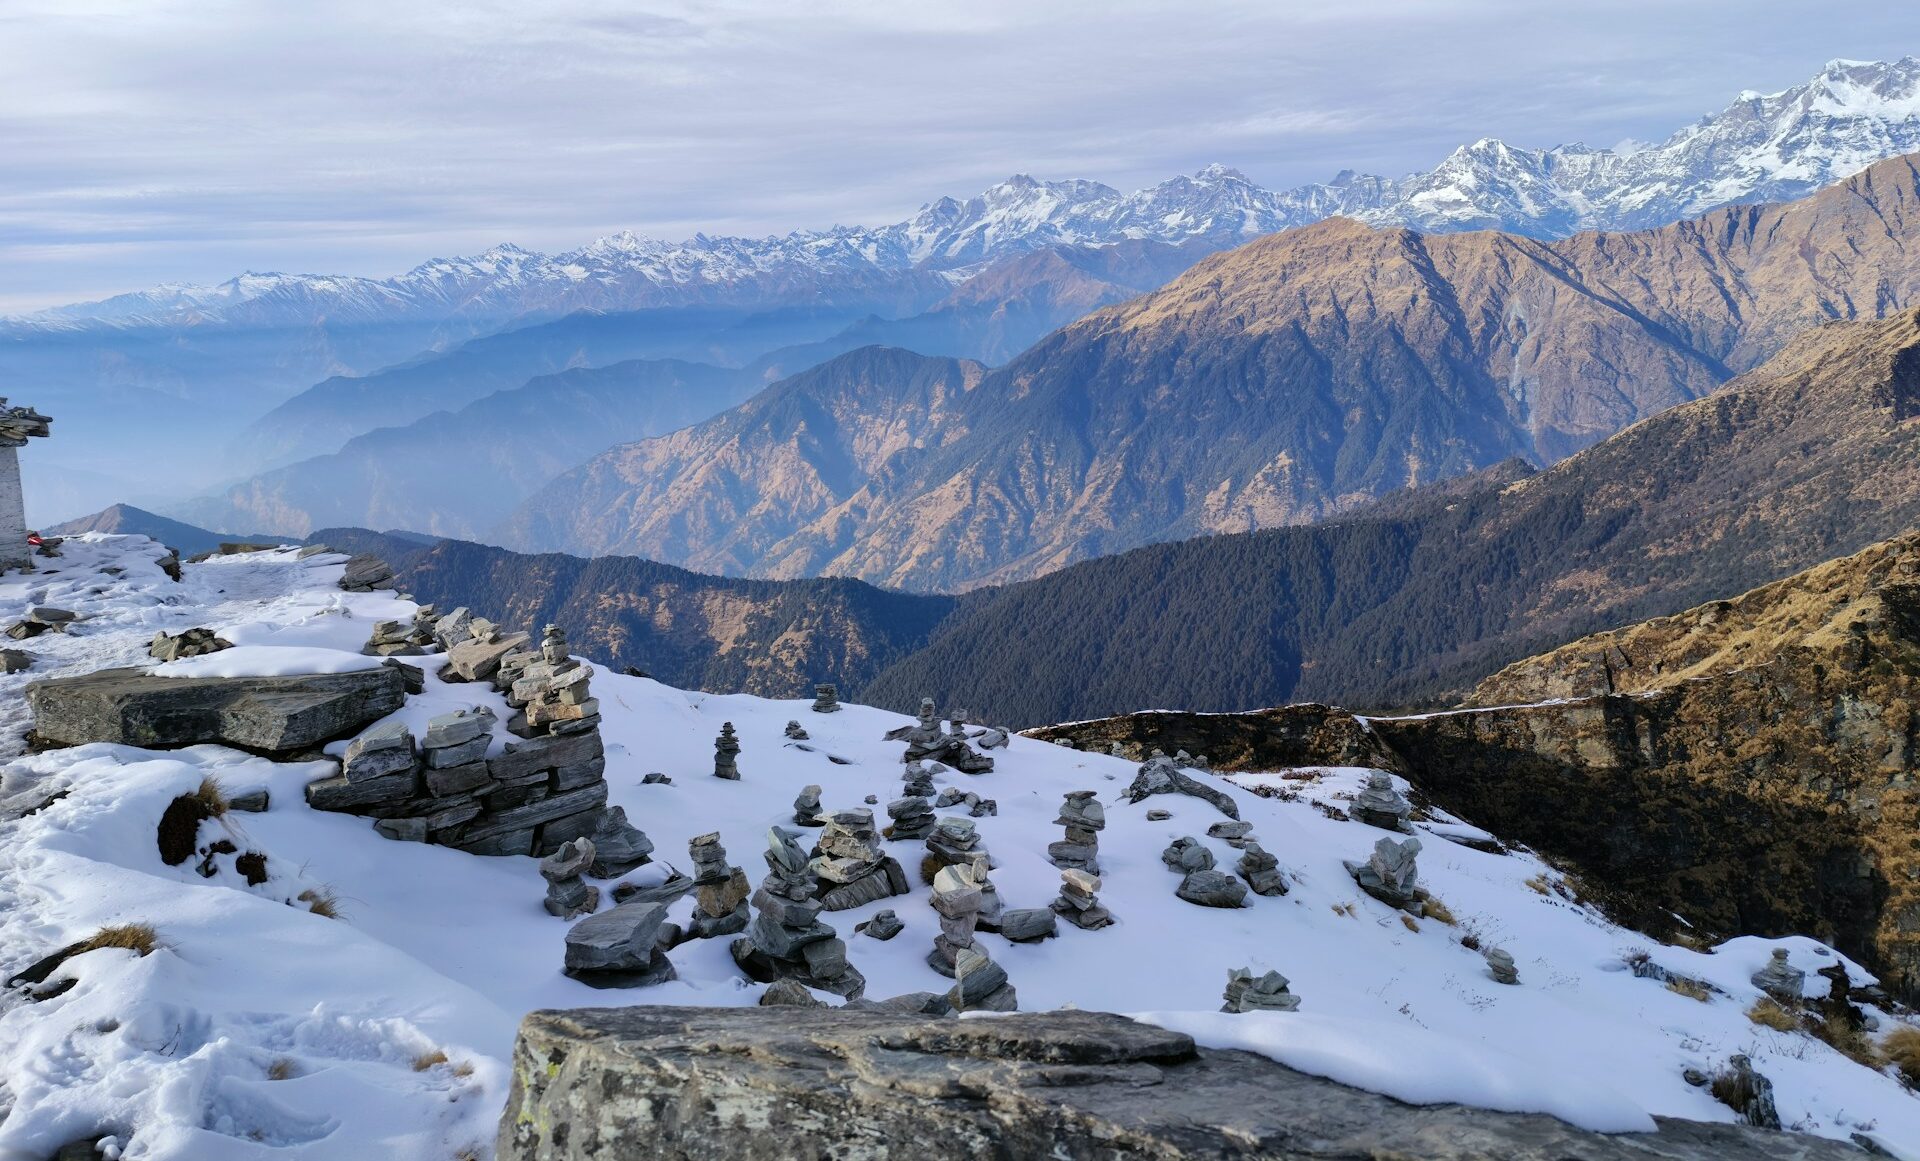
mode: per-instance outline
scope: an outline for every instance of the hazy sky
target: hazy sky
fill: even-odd
[[[1128,190],[1219,160],[1275,187],[1327,178],[1342,168],[1393,174],[1430,167],[1455,145],[1489,134],[1528,146],[1659,138],[1748,89],[1772,91],[1806,80],[1829,58],[1884,59],[1920,51],[1920,5],[1894,0],[1838,5],[1772,0],[1357,0],[1241,3],[1042,0],[789,0],[718,4],[461,0],[0,0],[0,313],[176,281],[217,281],[245,269],[382,274],[503,241],[556,251],[623,227],[667,238],[897,220],[938,194],[968,195],[1013,172],[1097,179]]]

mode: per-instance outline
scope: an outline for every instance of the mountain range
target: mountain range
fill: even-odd
[[[1873,317],[1920,301],[1920,162],[1895,157],[1796,204],[1734,207],[1654,230],[1545,241],[1492,231],[1431,235],[1337,219],[1274,234],[1203,260],[1162,289],[1062,327],[1005,365],[932,397],[918,384],[953,372],[910,352],[855,352],[776,385],[735,410],[665,436],[612,449],[549,484],[491,539],[518,550],[637,554],[707,572],[770,577],[849,575],[891,587],[945,591],[1032,577],[1074,562],[1159,541],[1323,520],[1390,492],[1477,470],[1513,456],[1548,465],[1645,417],[1704,394],[1763,361],[1802,328],[1833,319]]]

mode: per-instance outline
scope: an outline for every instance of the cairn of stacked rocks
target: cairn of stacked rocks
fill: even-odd
[[[815,700],[811,707],[812,712],[823,713],[830,713],[837,712],[842,708],[837,698],[837,687],[832,684],[817,684],[815,688],[816,692]]]
[[[733,723],[724,721],[720,734],[715,739],[715,754],[714,777],[726,780],[740,780],[740,774],[737,764],[737,757],[741,748]]]
[[[949,787],[940,793],[934,804],[937,808],[946,808],[956,806],[965,806],[970,816],[975,818],[993,816],[997,816],[997,800],[985,798],[976,793],[964,791],[957,787]]]
[[[792,833],[776,828],[770,830],[765,858],[770,872],[750,898],[756,912],[745,937],[735,940],[730,947],[734,960],[744,973],[758,982],[769,983],[786,978],[851,999],[864,991],[865,979],[847,960],[845,945],[830,926],[820,922],[819,880]]]
[[[967,862],[945,867],[935,875],[930,902],[940,917],[940,930],[926,959],[930,967],[949,978],[954,977],[959,953],[974,946],[978,920],[984,899],[981,887],[987,872],[984,857]]]
[[[591,866],[595,857],[595,849],[590,839],[580,838],[568,842],[540,861],[539,872],[548,883],[544,906],[548,913],[560,918],[569,919],[596,911],[600,901],[600,890],[597,886],[585,883],[582,876]]]
[[[1018,1008],[1016,991],[1009,981],[1005,969],[995,962],[978,945],[960,949],[953,974],[956,982],[947,994],[947,1002],[955,1012],[979,1011],[1012,1012]]]
[[[966,774],[975,775],[991,772],[994,767],[993,759],[977,752],[969,745],[963,733],[958,735],[941,730],[935,704],[931,698],[923,698],[916,723],[889,731],[884,737],[891,741],[907,742],[906,761],[918,759],[943,763]]]
[[[1167,866],[1183,876],[1176,893],[1178,897],[1196,905],[1221,908],[1237,908],[1245,905],[1246,887],[1237,880],[1215,869],[1213,853],[1196,838],[1186,836],[1176,840],[1163,852],[1162,859]]]
[[[1519,978],[1514,957],[1504,949],[1495,947],[1485,951],[1484,956],[1491,976],[1496,982],[1506,985],[1518,985]]]
[[[1360,821],[1383,829],[1406,832],[1411,830],[1408,821],[1412,809],[1406,798],[1395,789],[1391,775],[1383,771],[1374,771],[1369,775],[1366,787],[1354,798],[1349,807],[1350,816]]]
[[[819,903],[824,911],[839,911],[909,892],[909,883],[899,862],[881,851],[872,810],[861,807],[834,811],[824,817],[824,828],[811,861],[811,868],[820,883]]]
[[[1290,981],[1276,971],[1269,971],[1259,977],[1254,977],[1248,968],[1230,970],[1223,998],[1222,1013],[1243,1013],[1253,1011],[1268,1011],[1291,1012],[1297,1010],[1301,999],[1289,991]]]
[[[594,668],[569,656],[566,638],[558,625],[546,625],[538,655],[516,653],[503,657],[499,665],[508,703],[521,711],[527,731],[566,734],[598,729],[600,705],[588,687]],[[475,621],[476,632],[482,626],[497,636],[489,623]],[[515,733],[524,732],[510,724]]]
[[[361,652],[374,656],[412,656],[424,653],[424,648],[413,640],[414,626],[395,620],[379,621],[374,625],[368,642]]]
[[[1050,843],[1048,849],[1049,858],[1056,867],[1080,869],[1096,875],[1100,873],[1098,862],[1098,834],[1106,825],[1104,807],[1097,799],[1097,791],[1080,790],[1066,793],[1056,824],[1064,827],[1065,837],[1061,840]]]
[[[1059,897],[1050,905],[1050,909],[1070,923],[1084,930],[1096,930],[1114,923],[1113,915],[1096,899],[1101,885],[1099,877],[1082,870],[1070,868],[1062,871],[1062,888]]]
[[[1369,895],[1393,907],[1404,910],[1413,910],[1419,902],[1415,859],[1422,847],[1418,839],[1396,840],[1382,837],[1376,844],[1373,853],[1365,863],[1346,862],[1345,866],[1360,888]]]
[[[825,825],[822,815],[821,799],[822,787],[817,784],[808,784],[796,797],[793,804],[793,822],[804,827],[817,828]]]
[[[216,652],[233,647],[231,642],[219,637],[210,628],[199,627],[187,629],[173,637],[162,631],[157,633],[149,645],[148,655],[157,661],[166,662]]]
[[[1255,894],[1268,897],[1285,895],[1288,889],[1283,876],[1278,869],[1278,860],[1257,843],[1249,841],[1245,845],[1236,866],[1237,871]]]
[[[564,969],[566,975],[595,987],[620,988],[647,986],[676,979],[676,972],[662,944],[668,941],[667,904],[635,899],[583,920],[571,927],[566,935]]]
[[[924,796],[909,795],[890,802],[886,809],[891,822],[887,836],[896,841],[916,840],[924,838],[935,830],[936,818],[933,808]]]
[[[930,797],[935,793],[932,779],[934,774],[926,767],[925,763],[917,759],[906,761],[903,777],[903,794],[909,796]]]
[[[1805,971],[1790,966],[1788,949],[1774,948],[1768,962],[1750,978],[1753,985],[1778,1001],[1795,1004],[1800,1003],[1804,997]]]
[[[1207,837],[1224,840],[1230,848],[1243,849],[1255,840],[1252,835],[1252,823],[1236,820],[1212,823],[1206,832]]]
[[[689,853],[693,866],[694,913],[687,930],[689,938],[709,938],[726,935],[735,935],[746,930],[751,918],[748,903],[751,888],[743,869],[730,865],[718,831],[689,839]]]
[[[987,854],[980,847],[980,839],[973,821],[955,817],[940,817],[927,841],[928,854],[943,867],[973,862],[973,858]]]
[[[892,939],[904,929],[904,925],[892,909],[884,909],[875,913],[872,918],[855,925],[855,934],[864,934],[874,939],[885,942]]]
[[[800,724],[797,720],[790,720],[786,725],[784,732],[785,736],[791,740],[801,741],[810,740],[810,735]]]

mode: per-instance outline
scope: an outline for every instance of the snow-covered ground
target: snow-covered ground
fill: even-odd
[[[434,1159],[489,1156],[516,1022],[529,1008],[621,1004],[753,1005],[763,988],[740,977],[721,938],[674,949],[678,981],[639,991],[595,991],[560,974],[566,923],[545,914],[535,862],[383,840],[364,819],[307,809],[299,789],[328,764],[277,764],[216,747],[161,753],[97,745],[15,759],[0,769],[5,795],[64,788],[65,796],[0,827],[0,970],[8,974],[107,925],[151,923],[161,947],[149,956],[104,948],[69,961],[76,985],[53,999],[0,999],[0,1161],[37,1161],[68,1139],[113,1135],[125,1158],[389,1157]],[[1228,912],[1183,903],[1159,852],[1176,837],[1196,835],[1229,871],[1239,853],[1204,832],[1223,817],[1201,800],[1172,795],[1126,804],[1134,764],[1016,737],[989,775],[935,778],[997,800],[999,815],[976,821],[1007,908],[1046,906],[1061,880],[1044,855],[1064,792],[1095,788],[1107,808],[1101,898],[1119,922],[1028,946],[978,937],[1010,974],[1024,1011],[1070,1006],[1126,1012],[1405,1099],[1545,1111],[1596,1129],[1646,1129],[1653,1114],[1726,1122],[1733,1114],[1680,1075],[1745,1052],[1774,1083],[1782,1120],[1795,1129],[1839,1138],[1866,1132],[1901,1156],[1920,1157],[1920,1099],[1807,1036],[1758,1027],[1745,1015],[1760,993],[1747,980],[1778,945],[1810,973],[1836,956],[1810,939],[1736,939],[1709,954],[1657,944],[1569,901],[1539,859],[1460,846],[1482,833],[1454,818],[1421,823],[1420,878],[1458,922],[1412,921],[1357,891],[1341,861],[1363,859],[1383,832],[1323,812],[1360,788],[1366,772],[1348,769],[1234,776],[1228,789],[1289,878],[1291,893]],[[631,877],[652,880],[667,862],[686,868],[686,839],[714,829],[756,882],[767,827],[790,823],[794,795],[817,782],[828,810],[899,796],[901,745],[881,740],[902,716],[854,705],[833,716],[809,713],[809,701],[709,695],[600,671],[592,681],[602,705],[612,799],[656,842],[656,862]],[[138,537],[69,540],[58,572],[0,581],[0,625],[32,605],[61,605],[87,619],[22,645],[46,658],[34,671],[0,679],[10,740],[27,724],[19,686],[46,673],[141,662],[153,631],[207,625],[241,647],[220,672],[312,672],[353,663],[375,620],[409,618],[414,606],[392,595],[341,593],[339,558],[273,553],[213,559],[172,583],[151,563],[160,553]],[[938,927],[917,877],[913,894],[830,915],[873,997],[951,986],[923,962]],[[224,857],[211,878],[161,863],[154,834],[165,804],[210,775],[231,794],[267,786],[273,808],[219,820],[240,850],[265,852],[271,877],[250,887]],[[1217,1011],[1229,968],[1282,971],[1303,1001],[1297,1014],[1223,1015]],[[403,712],[411,722],[462,704],[504,707],[487,687],[431,679]],[[1722,990],[1702,1003],[1625,970],[1634,952]],[[713,739],[725,720],[739,729],[741,781],[712,779]],[[1521,985],[1497,985],[1464,933],[1514,954]],[[853,925],[887,907],[907,925],[890,943],[853,935]],[[812,733],[809,752],[782,736],[790,718]],[[920,843],[888,844],[912,876]],[[335,919],[309,910],[314,897],[337,899]],[[1252,793],[1262,783],[1298,794],[1291,800]],[[648,771],[666,772],[672,784],[641,785]]]

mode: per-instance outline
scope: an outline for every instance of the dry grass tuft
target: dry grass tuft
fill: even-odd
[[[1762,997],[1747,1012],[1748,1018],[1755,1024],[1782,1032],[1797,1031],[1800,1027],[1800,1021],[1795,1015],[1770,998]]]
[[[314,887],[301,892],[297,897],[297,901],[307,904],[309,912],[336,920],[341,917],[337,896],[330,887]]]
[[[1436,897],[1430,896],[1422,903],[1424,916],[1447,926],[1457,926],[1456,918],[1443,902]]]
[[[266,1076],[268,1080],[278,1081],[290,1079],[297,1075],[297,1063],[290,1058],[282,1057],[276,1059],[269,1064],[266,1070]]]
[[[945,866],[938,856],[930,854],[924,857],[920,865],[920,877],[923,883],[928,886],[933,885],[937,873]]]
[[[1409,931],[1417,933],[1420,929],[1418,923],[1409,915],[1402,913],[1399,917],[1401,922]]]
[[[449,1059],[445,1052],[437,1049],[418,1056],[412,1061],[412,1069],[417,1072],[423,1072],[440,1065],[446,1064]]]
[[[1703,983],[1688,977],[1675,975],[1668,978],[1665,985],[1670,992],[1701,1002],[1707,1002],[1712,994],[1710,988]]]
[[[229,813],[230,804],[220,783],[213,776],[206,776],[191,795],[205,807],[207,818],[217,818]]]
[[[1823,1019],[1808,1019],[1805,1029],[1813,1036],[1856,1063],[1875,1071],[1883,1069],[1887,1062],[1877,1047],[1859,1026],[1843,1021]]]
[[[156,931],[150,924],[128,924],[103,928],[83,943],[82,951],[115,948],[131,950],[142,956],[150,955],[159,945]]]
[[[1525,880],[1525,885],[1537,893],[1544,896],[1551,893],[1551,886],[1550,881],[1544,872]]]
[[[1880,1042],[1879,1051],[1885,1060],[1895,1066],[1905,1083],[1912,1087],[1920,1088],[1920,1029],[1912,1026],[1901,1026],[1890,1033]]]
[[[472,1063],[468,1061],[463,1061],[453,1066],[452,1073],[455,1077],[464,1078],[472,1076],[474,1072],[474,1067]]]

